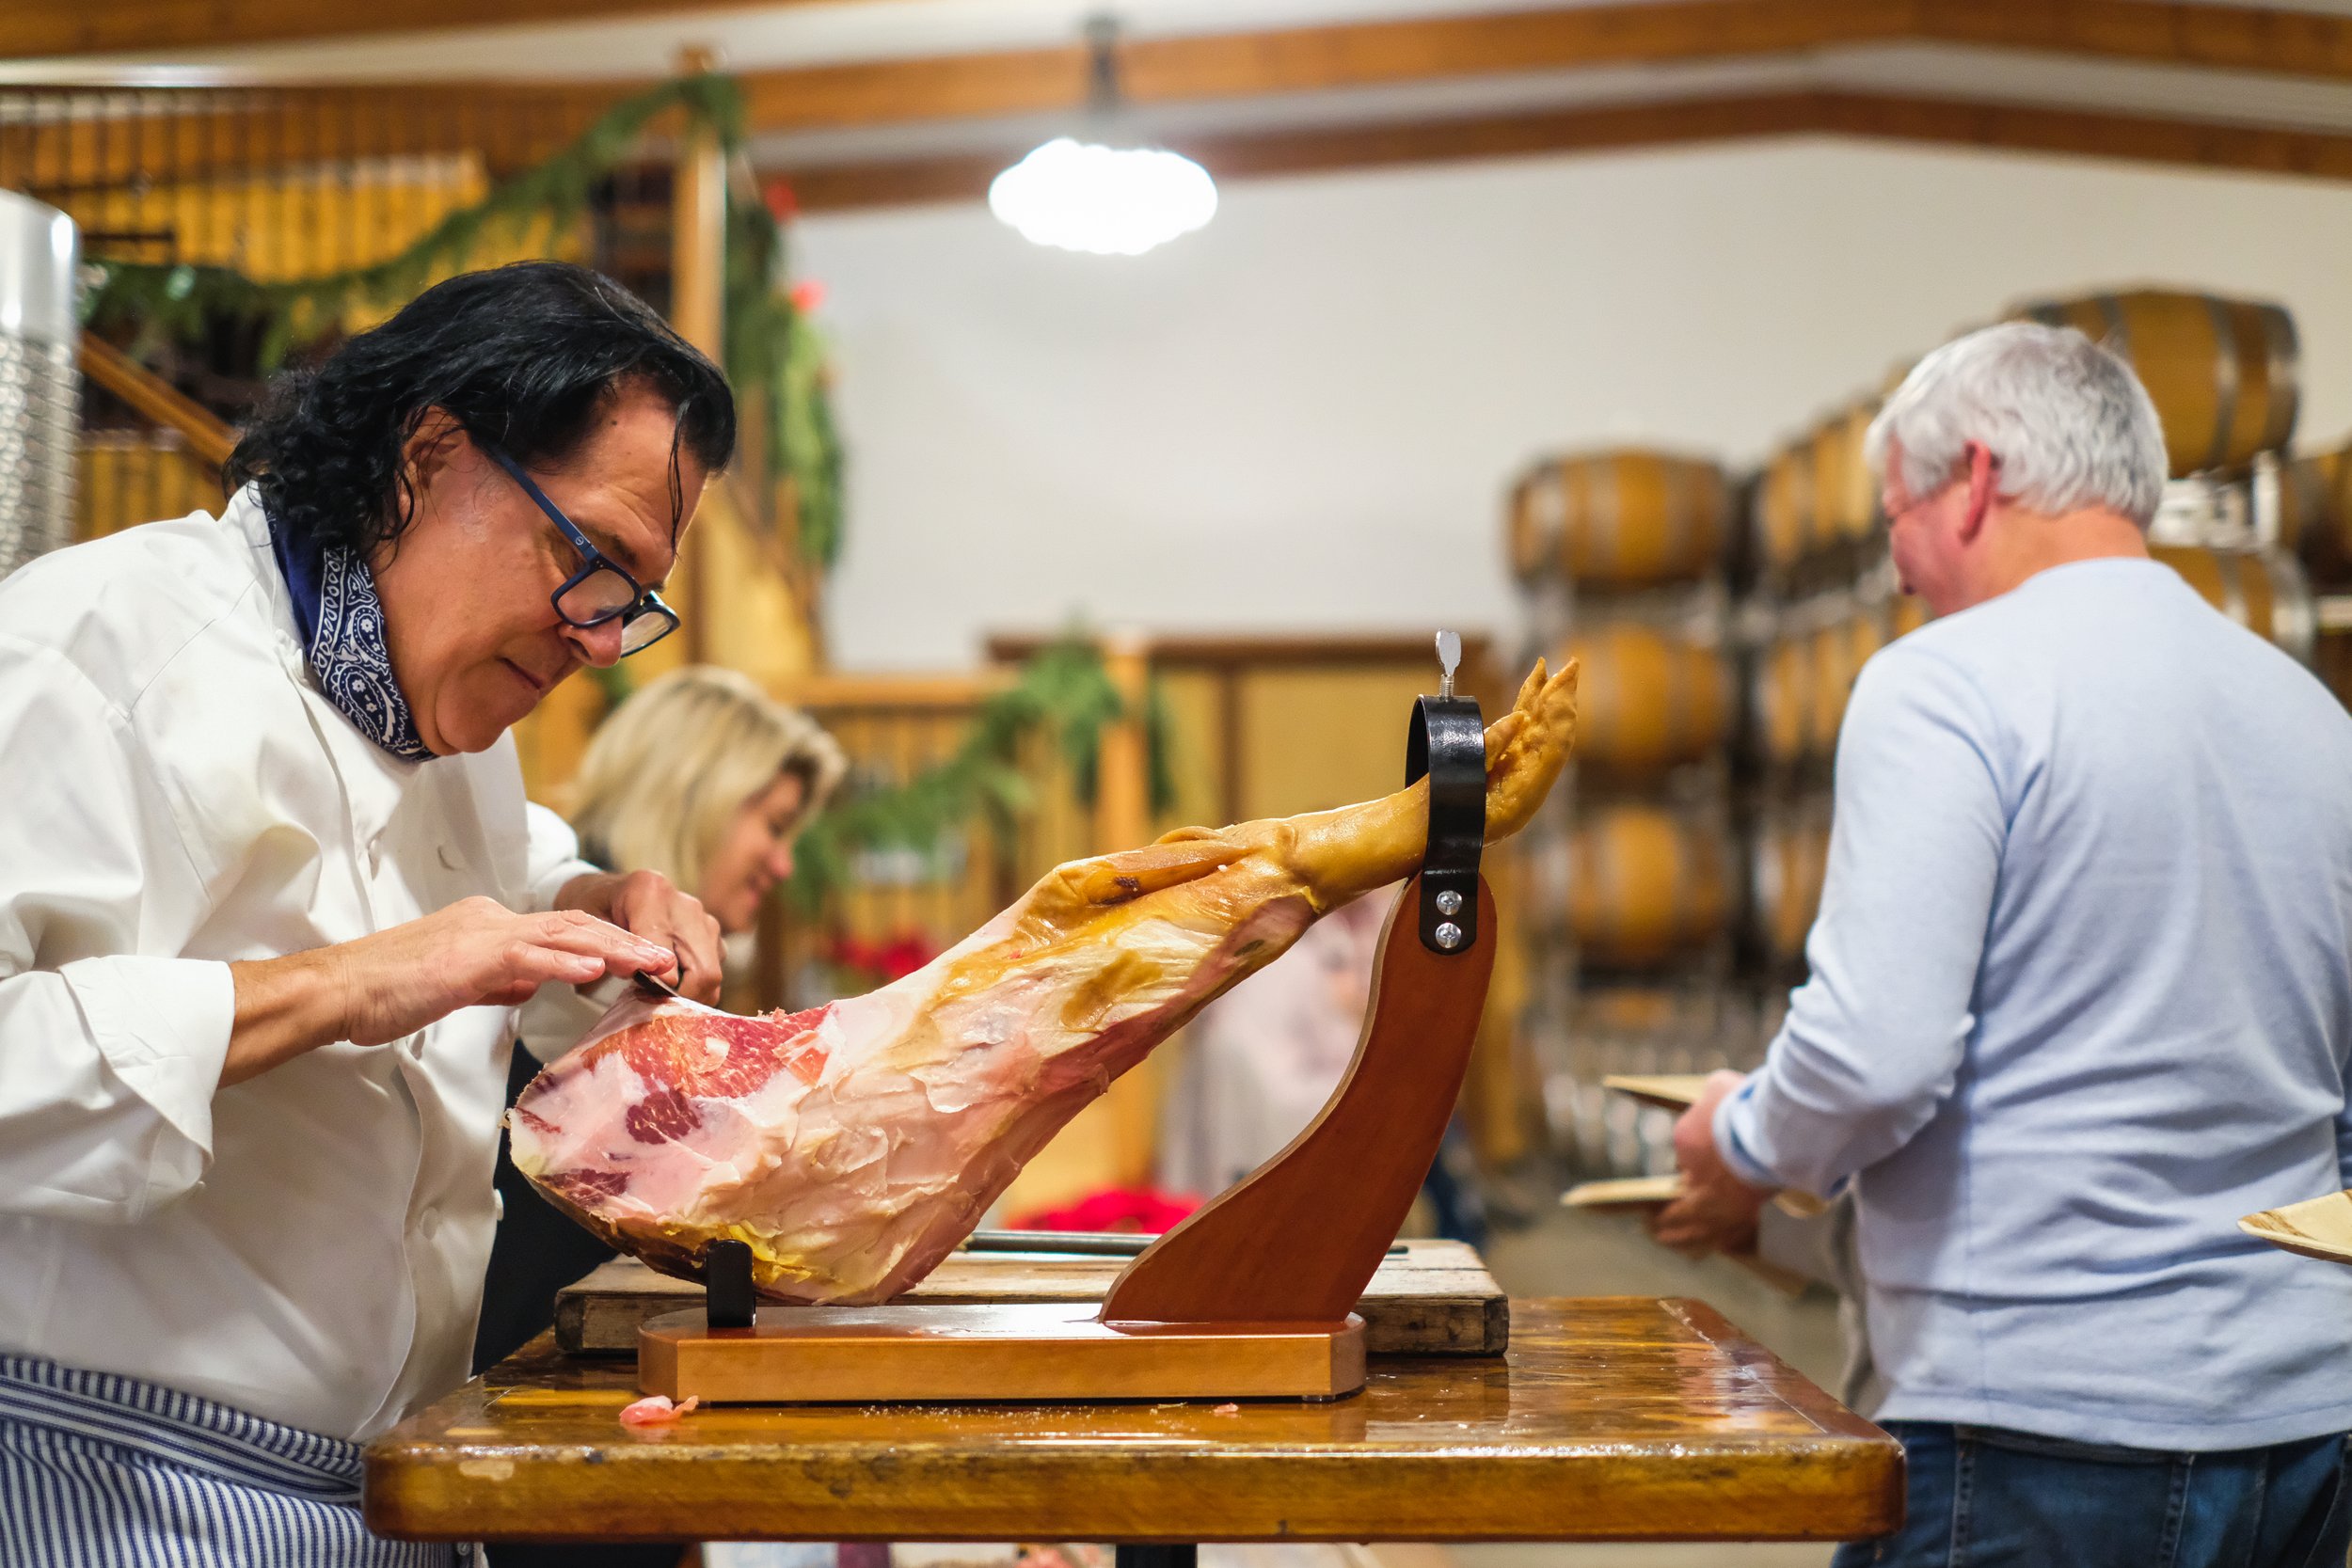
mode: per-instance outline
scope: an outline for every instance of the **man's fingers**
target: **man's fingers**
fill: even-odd
[[[612,973],[633,974],[637,969],[646,969],[658,974],[666,974],[673,958],[669,947],[618,926],[578,911],[559,911],[532,918],[526,940],[548,948],[591,956],[606,960]]]
[[[700,1001],[716,1002],[719,993],[723,963],[717,923],[705,911],[699,902],[678,891],[663,878],[645,876],[631,878],[615,902],[614,918],[630,931],[664,948],[665,961],[660,970],[684,994]]]
[[[689,916],[679,922],[676,949],[687,967],[679,988],[697,1000],[716,1004],[723,980],[723,959],[717,923],[696,908],[685,912]]]

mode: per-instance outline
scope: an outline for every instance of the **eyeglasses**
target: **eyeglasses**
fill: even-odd
[[[628,572],[611,560],[551,501],[516,461],[492,443],[476,443],[515,480],[581,556],[583,564],[550,595],[554,610],[566,626],[585,629],[620,620],[622,657],[640,652],[679,627],[679,616],[655,591],[642,587]]]

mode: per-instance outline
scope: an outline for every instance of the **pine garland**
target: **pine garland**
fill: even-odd
[[[805,830],[796,844],[794,875],[787,885],[792,901],[804,914],[818,911],[830,895],[850,882],[850,859],[862,850],[905,847],[933,856],[951,829],[983,818],[996,830],[999,844],[1009,844],[1014,821],[1033,805],[1034,790],[1017,763],[1023,738],[1041,730],[1053,736],[1072,772],[1079,799],[1090,803],[1096,795],[1102,729],[1129,717],[1129,709],[1092,642],[1073,633],[1032,657],[1014,685],[979,704],[961,746],[951,757],[896,787],[866,791],[835,801]],[[1156,812],[1173,804],[1167,706],[1154,682],[1138,715],[1145,727],[1151,803]]]
[[[535,222],[567,225],[587,210],[596,183],[617,166],[652,121],[673,110],[711,130],[730,154],[743,147],[745,119],[740,90],[730,77],[704,74],[672,81],[616,105],[561,152],[501,183],[479,204],[450,213],[405,251],[373,263],[308,278],[263,283],[228,266],[93,259],[99,281],[84,297],[84,323],[104,333],[132,332],[132,353],[146,356],[164,341],[197,342],[221,318],[262,322],[262,369],[271,372],[294,350],[316,341],[354,309],[396,307],[465,264],[487,234],[522,232]],[[769,449],[780,477],[790,477],[799,494],[802,551],[821,569],[836,560],[841,534],[841,453],[828,407],[822,339],[786,292],[783,228],[755,195],[738,192],[730,181],[727,218],[725,368],[739,388],[765,388],[771,426]]]

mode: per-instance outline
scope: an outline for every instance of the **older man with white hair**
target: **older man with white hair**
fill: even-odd
[[[1940,618],[1877,655],[1857,680],[1837,752],[1834,844],[1805,984],[1756,1074],[1720,1074],[1676,1131],[1690,1194],[1657,1218],[1659,1239],[1686,1247],[1740,1245],[1772,1189],[1855,1192],[1870,1341],[1889,1390],[1879,1413],[1909,1454],[1909,1521],[1897,1535],[1843,1548],[1838,1564],[2344,1564],[2348,1542],[2345,1430],[2352,1427],[2352,1274],[2275,1251],[2237,1231],[2239,1215],[2352,1183],[2345,1079],[2352,1048],[2352,719],[2290,658],[2213,610],[2144,546],[2167,469],[2156,411],[2124,362],[2074,332],[2019,324],[1980,330],[1929,356],[1891,399],[1870,432],[1899,573]]]

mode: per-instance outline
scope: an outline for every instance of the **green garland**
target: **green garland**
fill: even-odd
[[[982,817],[996,828],[999,845],[1009,845],[1011,826],[1033,804],[1034,791],[1017,763],[1022,738],[1041,729],[1053,735],[1072,770],[1079,799],[1093,801],[1103,727],[1128,718],[1128,708],[1092,642],[1073,634],[1042,650],[1025,666],[1015,685],[981,703],[957,753],[898,786],[856,793],[834,802],[805,830],[796,845],[796,872],[787,886],[793,903],[804,913],[816,913],[831,894],[850,882],[850,861],[860,850],[906,847],[934,855],[948,831]],[[1158,812],[1173,804],[1167,707],[1155,681],[1143,704],[1151,804]]]
[[[230,267],[92,259],[99,281],[84,297],[84,323],[104,333],[131,332],[133,355],[149,355],[165,341],[192,341],[221,317],[262,321],[262,368],[273,372],[291,351],[316,341],[355,308],[395,307],[423,291],[437,276],[461,269],[488,234],[523,232],[534,221],[571,222],[587,209],[596,182],[615,168],[652,121],[673,109],[712,131],[730,154],[743,147],[745,116],[739,87],[729,77],[706,74],[672,81],[616,105],[560,153],[501,184],[479,204],[449,214],[402,253],[361,267],[284,282],[260,282]],[[731,181],[728,198],[724,358],[736,386],[766,388],[771,455],[779,474],[791,476],[800,496],[802,553],[821,569],[834,562],[841,539],[841,452],[828,408],[822,340],[785,291],[785,239],[781,226],[756,196],[737,192]]]

